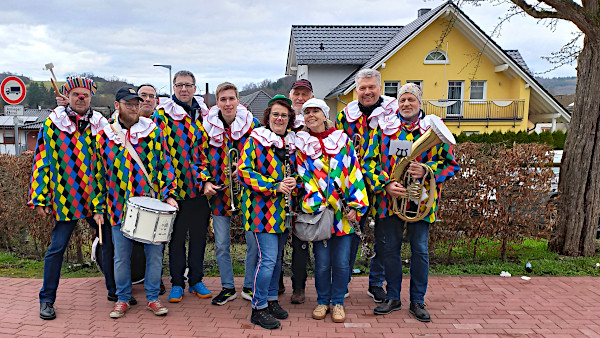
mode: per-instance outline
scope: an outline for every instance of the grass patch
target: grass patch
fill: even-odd
[[[526,239],[522,245],[513,245],[510,253],[507,257],[506,261],[502,261],[497,250],[497,242],[489,240],[482,240],[478,242],[477,254],[473,257],[473,244],[464,243],[454,248],[449,259],[447,246],[440,246],[430,257],[430,275],[499,275],[501,271],[507,271],[514,275],[547,276],[600,276],[600,269],[595,268],[595,264],[600,261],[600,253],[590,257],[571,257],[561,256],[548,250],[547,240]],[[14,254],[0,251],[0,277],[41,278],[43,274],[43,260],[39,261],[19,257]],[[102,275],[93,263],[76,264],[64,262],[61,274],[63,278],[78,277],[94,277]],[[243,276],[245,267],[245,244],[233,244],[231,248],[233,267],[235,276]],[[204,266],[206,277],[220,277],[215,257],[214,243],[207,243]],[[410,246],[406,243],[402,248],[403,273],[408,275],[410,264]],[[291,246],[286,246],[284,257],[283,268],[285,276],[291,276]],[[368,260],[358,255],[354,268],[360,270],[359,276],[368,276]],[[163,275],[168,277],[168,250],[164,258]],[[532,264],[533,272],[529,274],[525,272],[525,265],[528,261]],[[313,276],[313,260],[311,248],[311,262],[308,268],[309,276]]]

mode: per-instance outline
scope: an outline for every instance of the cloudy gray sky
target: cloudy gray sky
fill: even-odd
[[[0,44],[3,48],[0,58],[0,72],[10,72],[29,76],[36,80],[49,80],[49,72],[42,69],[45,63],[54,62],[57,77],[64,78],[67,74],[87,72],[108,78],[118,77],[138,85],[144,82],[151,82],[164,92],[168,92],[168,70],[151,66],[155,64],[172,64],[173,70],[188,69],[195,73],[199,83],[209,82],[211,92],[219,82],[230,81],[239,86],[268,79],[274,80],[284,75],[290,35],[291,26],[307,24],[324,25],[405,25],[415,19],[419,8],[433,8],[445,2],[440,0],[395,0],[297,1],[252,0],[188,1],[77,0],[4,1],[0,13]],[[571,23],[560,23],[554,32],[531,17],[515,17],[503,27],[501,36],[494,38],[503,49],[519,49],[531,69],[536,73],[550,69],[551,65],[539,58],[557,50],[570,39],[575,28]],[[486,33],[490,34],[507,9],[507,5],[494,6],[486,3],[478,7],[466,5],[463,9]],[[575,65],[561,68],[542,76],[575,76]]]

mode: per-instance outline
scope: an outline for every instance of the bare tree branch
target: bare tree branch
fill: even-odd
[[[560,19],[569,20],[560,13],[556,11],[552,11],[539,8],[539,6],[535,6],[531,5],[524,0],[509,0],[513,3],[522,9],[526,13],[531,16],[538,19]]]

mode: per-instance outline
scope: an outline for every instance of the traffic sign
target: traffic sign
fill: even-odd
[[[22,102],[25,98],[26,90],[24,82],[20,78],[13,76],[7,76],[2,82],[0,86],[0,93],[5,102],[9,104],[18,104]]]
[[[7,116],[23,116],[24,114],[24,106],[22,105],[5,105],[4,108],[4,114]]]

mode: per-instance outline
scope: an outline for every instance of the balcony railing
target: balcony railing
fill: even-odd
[[[522,121],[524,114],[524,100],[441,100],[424,100],[423,104],[423,108],[426,114],[433,114],[438,116],[447,121],[457,121],[460,127],[461,121],[486,121],[489,126],[489,121],[513,121],[513,128],[517,121]]]

